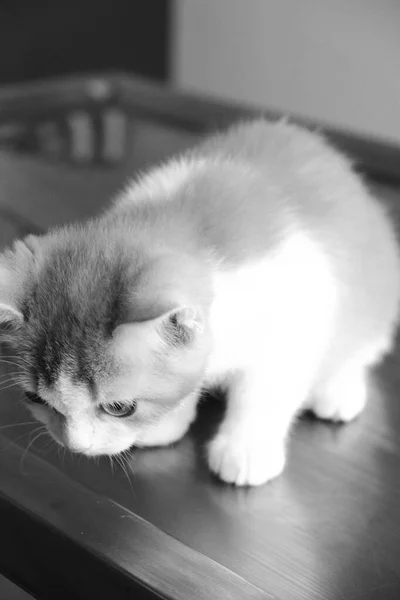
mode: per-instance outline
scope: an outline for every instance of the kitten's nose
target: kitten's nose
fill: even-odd
[[[89,426],[85,426],[87,427],[81,425],[77,427],[69,426],[64,427],[64,443],[70,450],[74,452],[86,454],[90,454],[91,449],[93,445],[93,429]]]

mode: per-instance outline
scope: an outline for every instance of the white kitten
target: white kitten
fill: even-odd
[[[400,259],[392,225],[383,207],[369,194],[347,160],[320,137],[295,126],[258,120],[232,127],[130,185],[107,214],[79,228],[70,227],[21,244],[2,256],[1,315],[17,354],[32,365],[31,373],[22,373],[34,414],[46,423],[55,438],[72,449],[90,454],[116,453],[135,445],[168,444],[182,437],[194,419],[199,389],[223,383],[227,391],[227,413],[207,452],[210,468],[225,481],[239,485],[259,485],[277,476],[284,467],[288,431],[300,409],[309,407],[321,418],[348,422],[361,412],[366,402],[368,369],[390,349],[397,323],[400,294]]]

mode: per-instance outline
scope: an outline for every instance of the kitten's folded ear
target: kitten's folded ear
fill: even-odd
[[[9,335],[16,331],[23,325],[24,319],[23,315],[18,306],[18,300],[22,295],[23,287],[26,275],[29,270],[32,263],[33,252],[31,246],[34,236],[29,236],[23,241],[17,240],[11,248],[6,249],[0,256],[0,335]]]
[[[18,309],[13,306],[9,304],[4,304],[0,302],[0,336],[12,333],[18,330],[22,325],[24,320],[23,315]]]
[[[193,306],[180,305],[171,301],[169,298],[156,298],[141,299],[141,306],[136,302],[134,311],[130,318],[125,320],[125,325],[132,323],[152,323],[165,341],[174,344],[185,344],[190,342],[198,334],[204,331],[204,321],[200,309]]]
[[[0,258],[0,335],[11,334],[20,328],[24,321],[23,316],[17,305],[16,299],[19,286],[19,276],[18,272],[12,270],[12,267],[6,261],[3,254]]]
[[[135,280],[132,292],[123,321],[127,323],[152,321],[165,338],[175,343],[187,343],[197,334],[202,332],[204,327],[204,314],[209,301],[210,292],[209,288],[208,273],[204,263],[184,255],[165,255],[146,265]]]
[[[204,328],[204,323],[199,310],[193,307],[184,306],[174,309],[161,317],[160,322],[160,329],[166,340],[174,344],[186,344],[192,341],[196,335],[203,332]]]

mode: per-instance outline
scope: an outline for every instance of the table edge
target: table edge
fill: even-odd
[[[129,598],[134,591],[141,598],[169,598],[175,600],[209,600],[212,596],[221,600],[271,598],[268,594],[235,573],[159,529],[154,525],[113,501],[78,483],[36,455],[28,452],[4,436],[0,436],[0,509],[2,516],[2,542],[0,546],[0,571],[30,593],[41,598],[53,597],[57,585],[57,598],[86,598],[93,595],[96,589],[104,596],[104,589],[114,589],[113,598]],[[113,538],[114,532],[121,531],[121,519],[124,519],[123,536]],[[85,579],[70,576],[84,568]],[[26,550],[35,541],[35,552]],[[36,542],[39,531],[42,540]],[[134,548],[133,540],[140,545]],[[40,572],[40,578],[33,575]]]

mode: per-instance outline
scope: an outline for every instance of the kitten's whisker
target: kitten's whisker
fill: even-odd
[[[19,381],[14,377],[10,377],[9,379],[5,379],[4,381],[0,381],[0,391],[2,388],[1,386],[6,385],[10,383],[14,383],[16,385],[21,385]]]
[[[111,469],[112,475],[114,472],[114,467],[113,458],[110,454],[108,457],[110,462]]]
[[[24,391],[20,389],[19,392],[17,400],[18,400],[19,404],[23,406],[26,410],[27,406],[27,404],[26,397]]]
[[[18,383],[14,381],[8,385],[5,385],[5,387],[0,387],[0,392],[2,392],[13,387],[18,385]]]
[[[3,371],[5,372],[1,373],[1,377],[7,377],[21,375],[21,372],[19,370],[15,370],[13,371]]]
[[[43,428],[45,426],[43,425],[39,425],[39,426],[30,431],[27,431],[21,434],[14,439],[10,439],[9,442],[12,443],[17,444],[19,441],[27,436],[32,435]]]
[[[21,370],[17,370],[11,371],[3,370],[5,371],[1,373],[1,376],[2,378],[7,377],[12,377],[10,376],[18,377],[19,380],[23,381],[25,380],[26,382],[26,378]]]
[[[50,446],[52,446],[53,443],[56,443],[54,439],[49,435],[49,440],[48,438],[47,443],[44,449],[46,451],[48,450]]]
[[[55,444],[57,451],[57,455],[59,459],[60,460],[61,460],[60,453],[61,446],[57,441],[53,439],[51,435],[49,435],[49,440],[44,449],[47,455],[50,451],[53,451],[53,447]]]
[[[64,464],[65,460],[67,449],[65,446],[54,440],[53,441],[55,442],[57,449],[57,454],[59,459],[62,464]]]
[[[120,460],[121,460],[119,455],[113,455],[113,458],[116,463],[120,466],[121,466],[121,464]]]
[[[122,453],[122,455],[125,461],[127,466],[128,466],[130,470],[131,472],[131,468],[130,459],[132,458],[131,454],[129,450],[124,450]]]
[[[11,378],[9,379],[4,381],[0,381],[0,392],[3,388],[3,386],[6,386],[10,384],[14,384],[16,386],[20,387],[20,383],[13,378]]]
[[[23,433],[18,439],[27,435],[33,436],[36,432],[44,430],[46,428],[45,425],[41,424],[40,424],[32,430],[28,432]]]
[[[23,471],[23,464],[26,456],[29,450],[38,439],[43,436],[47,434],[47,429],[44,430],[46,431],[41,431],[30,441],[25,449],[21,458],[20,467],[21,473],[24,474]],[[45,425],[41,427],[45,428]]]
[[[20,355],[12,354],[1,354],[1,351],[0,353],[0,360],[7,359],[12,359],[12,360],[28,364],[30,364],[34,361],[32,359],[24,357]]]
[[[7,379],[1,380],[0,378],[0,386],[3,385],[4,385],[10,382],[19,383],[16,381],[16,377],[12,375],[10,375]]]
[[[128,460],[126,455],[126,451],[124,451],[115,457],[120,465],[127,478],[133,495],[136,496],[128,470]],[[126,462],[123,461],[125,460]]]
[[[37,421],[26,421],[28,422],[15,423],[9,424],[2,426],[0,426],[0,431],[2,431],[6,429],[22,426],[31,425],[37,423]]]
[[[15,366],[19,368],[27,367],[31,367],[33,365],[29,365],[26,363],[19,363],[16,361],[9,360],[2,357],[0,359],[0,364],[7,365],[11,365]]]
[[[19,359],[10,355],[5,356],[1,355],[0,356],[0,363],[9,364],[15,364],[19,366],[22,364],[19,360]]]
[[[0,378],[7,377],[11,377],[15,376],[16,377],[20,375],[20,372],[18,371],[14,371],[12,372],[6,372],[0,376]]]
[[[119,455],[115,458],[117,458],[117,461],[126,477],[127,477],[128,481],[130,482],[129,476],[126,470],[126,468],[124,464],[123,459],[121,455]]]

